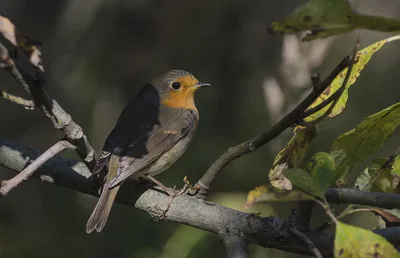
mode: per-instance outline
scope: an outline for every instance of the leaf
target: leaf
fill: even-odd
[[[319,152],[314,154],[309,163],[307,164],[306,169],[312,177],[314,182],[318,185],[325,195],[326,190],[337,180],[337,176],[335,173],[335,163],[332,157],[327,153],[323,152]]]
[[[356,29],[362,28],[386,32],[400,31],[400,20],[374,16],[361,15],[352,11],[348,2],[344,0],[310,0],[298,8],[288,17],[281,21],[274,22],[268,27],[269,32],[273,33],[277,32],[282,33],[293,33],[307,30],[310,32],[302,39],[305,41],[309,41],[315,39],[328,37],[334,35],[346,33]]]
[[[285,178],[282,174],[283,170],[297,167],[299,165],[306,154],[311,142],[316,136],[316,129],[315,125],[309,126],[311,127],[297,126],[295,127],[293,136],[284,149],[279,152],[276,157],[274,161],[272,169],[269,172],[269,179],[272,185],[273,186],[279,189],[291,190],[292,188],[290,181]]]
[[[337,103],[329,115],[329,117],[333,117],[338,115],[344,110],[348,97],[348,90],[350,86],[354,84],[354,83],[360,75],[360,73],[364,68],[371,58],[373,54],[377,52],[383,45],[389,42],[400,39],[400,35],[397,35],[374,43],[358,52],[356,58],[357,62],[353,66],[349,79],[345,87],[345,89]],[[339,74],[332,82],[330,86],[318,97],[308,109],[312,108],[317,106],[330,97],[341,87],[346,76],[348,69],[347,67],[339,73]],[[305,121],[310,122],[315,120],[323,115],[329,108],[331,104],[330,104],[325,107],[317,112],[311,115],[304,119]]]
[[[362,123],[352,130],[343,134],[336,139],[332,145],[330,153],[335,161],[337,173],[341,175],[340,179],[338,180],[337,184],[341,185],[345,183],[353,170],[358,166],[360,162],[368,158],[370,154],[377,150],[392,133],[396,129],[400,122],[400,103],[398,103],[365,118]]]
[[[352,257],[372,257],[370,258],[379,257],[383,258],[386,257],[399,257],[397,250],[384,238],[368,230],[349,225],[341,222],[338,222],[336,226],[336,234],[334,244],[334,253],[335,257],[345,257],[343,258]]]
[[[31,63],[41,71],[44,72],[44,69],[40,62],[42,62],[41,57],[40,43],[22,34],[14,25],[9,19],[5,17],[0,15],[0,33],[9,41],[16,47],[22,51],[28,58]]]
[[[288,202],[293,201],[310,200],[314,200],[315,198],[301,191],[291,190],[292,191],[280,190],[275,188],[269,187],[266,185],[262,185],[256,187],[248,193],[247,199],[245,207],[248,208],[255,204],[259,203],[274,202]]]
[[[382,158],[380,159],[375,159],[368,168],[366,168],[356,180],[355,187],[361,190],[366,191],[370,190],[374,192],[387,192],[394,193],[398,184],[398,180],[394,180],[396,176],[392,174],[393,172],[393,166],[391,167],[381,169],[388,159]],[[376,175],[379,171],[380,175]]]
[[[394,162],[392,166],[392,173],[398,176],[400,176],[400,155],[397,155]]]
[[[283,172],[284,176],[290,180],[292,184],[313,196],[321,198],[321,199],[324,198],[325,192],[311,176],[307,171],[302,169],[297,168],[295,169],[288,169]]]
[[[386,225],[386,228],[400,226],[400,218],[393,214],[389,212],[383,210],[377,209],[372,209],[372,212],[376,215],[380,216],[384,221]]]

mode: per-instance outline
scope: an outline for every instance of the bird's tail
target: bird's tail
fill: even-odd
[[[106,224],[114,201],[120,187],[120,184],[113,188],[109,188],[109,182],[116,176],[118,169],[118,156],[114,157],[111,157],[109,166],[109,170],[107,175],[107,179],[103,187],[102,192],[96,206],[87,222],[86,227],[86,231],[88,234],[95,230],[99,232],[103,229]]]

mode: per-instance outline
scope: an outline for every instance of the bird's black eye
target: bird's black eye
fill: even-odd
[[[178,90],[181,88],[181,84],[178,82],[173,82],[171,86],[173,88],[171,89]]]

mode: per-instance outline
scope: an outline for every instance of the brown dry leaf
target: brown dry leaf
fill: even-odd
[[[293,136],[283,150],[278,153],[276,157],[273,165],[269,172],[269,180],[273,186],[279,189],[291,190],[292,186],[291,182],[286,178],[284,177],[282,172],[286,169],[296,168],[301,162],[307,152],[312,140],[316,137],[316,127],[313,125],[308,127],[300,126],[295,126]]]
[[[372,212],[376,215],[380,216],[384,221],[386,225],[387,228],[391,227],[400,226],[400,218],[399,218],[395,215],[386,211],[385,211],[378,209],[372,209]]]
[[[9,19],[5,17],[0,15],[0,33],[9,41],[16,47],[22,51],[28,58],[31,63],[41,71],[44,72],[44,69],[40,62],[42,62],[41,57],[40,43],[27,37],[20,32]]]

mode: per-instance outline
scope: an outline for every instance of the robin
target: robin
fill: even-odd
[[[122,112],[116,125],[106,140],[92,174],[98,174],[106,167],[108,167],[100,197],[86,225],[86,232],[89,233],[95,230],[99,232],[103,229],[107,221],[113,202],[122,183],[127,179],[144,177],[152,181],[161,187],[170,195],[175,194],[153,177],[170,167],[185,151],[195,133],[198,124],[199,114],[194,102],[194,94],[200,88],[211,85],[199,82],[191,73],[181,70],[171,70],[153,79],[143,87],[135,98]]]

